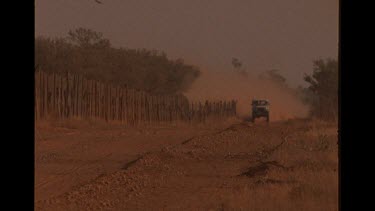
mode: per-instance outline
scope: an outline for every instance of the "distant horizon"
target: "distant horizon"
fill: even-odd
[[[295,87],[299,85],[304,86],[303,75],[312,72],[313,60],[329,58],[337,59],[338,53],[338,0],[301,2],[290,0],[279,2],[273,2],[271,8],[268,1],[253,3],[249,1],[215,1],[215,3],[182,0],[178,2],[167,0],[156,2],[144,0],[123,2],[123,1],[108,2],[103,0],[103,4],[98,4],[93,1],[56,1],[36,0],[35,5],[35,36],[54,37],[65,37],[69,31],[79,27],[87,28],[103,33],[103,37],[109,39],[113,47],[120,48],[156,50],[160,52],[165,52],[170,59],[182,58],[187,64],[199,67],[203,72],[232,71],[231,59],[235,57],[242,61],[244,68],[249,72],[255,74],[272,69],[279,69],[281,74],[286,78],[289,85]]]

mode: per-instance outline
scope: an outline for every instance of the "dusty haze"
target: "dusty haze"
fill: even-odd
[[[231,57],[236,57],[242,61],[246,69],[259,72],[271,69],[281,69],[291,86],[304,85],[303,78],[303,73],[312,73],[312,60],[320,58],[331,57],[336,58],[338,50],[338,0],[306,0],[302,1],[292,0],[264,0],[260,1],[248,0],[203,0],[157,0],[101,0],[104,4],[98,4],[93,0],[78,1],[74,0],[35,0],[35,35],[54,36],[65,36],[69,30],[78,27],[86,27],[100,32],[116,46],[153,49],[165,51],[170,58],[182,58],[187,62],[217,72],[231,68]]]
[[[237,111],[239,116],[245,118],[251,115],[251,100],[254,98],[270,100],[270,121],[281,120],[291,118],[302,118],[308,116],[308,107],[301,102],[295,95],[291,89],[281,87],[274,82],[262,80],[251,74],[246,77],[236,74],[233,72],[228,72],[212,73],[212,71],[203,71],[201,77],[193,84],[191,88],[186,94],[190,100],[194,101],[215,100],[229,100],[233,99],[237,100]]]

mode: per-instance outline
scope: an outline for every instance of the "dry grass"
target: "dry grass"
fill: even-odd
[[[242,210],[338,210],[338,162],[337,139],[337,127],[335,124],[319,121],[313,121],[305,124],[305,126],[291,134],[286,143],[268,159],[276,161],[289,169],[277,168],[270,168],[265,176],[261,180],[265,181],[260,185],[256,185],[248,187],[243,187],[239,193],[228,198],[227,210],[238,209],[238,204],[245,204]],[[295,127],[299,124],[294,124],[290,127]]]

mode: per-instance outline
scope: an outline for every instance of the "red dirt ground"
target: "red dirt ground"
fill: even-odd
[[[267,124],[260,122],[253,124],[237,121],[214,126],[209,124],[204,126],[168,126],[133,128],[125,128],[120,125],[111,125],[75,122],[63,123],[37,123],[35,143],[35,206],[36,210],[306,210],[338,210],[338,183],[337,126],[322,122],[299,120],[293,120]]]

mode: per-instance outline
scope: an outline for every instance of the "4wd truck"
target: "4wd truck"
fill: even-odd
[[[262,117],[266,117],[267,122],[269,122],[269,101],[267,100],[259,100],[253,99],[252,102],[252,119],[251,117],[252,122],[254,122],[256,118]]]

